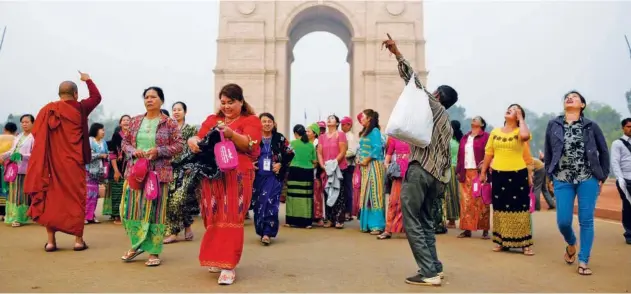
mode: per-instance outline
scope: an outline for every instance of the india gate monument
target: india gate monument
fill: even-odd
[[[366,108],[372,108],[380,113],[381,124],[385,127],[391,111],[404,85],[398,74],[395,58],[385,50],[381,51],[381,42],[389,35],[398,42],[400,50],[414,67],[422,81],[426,82],[425,46],[423,22],[423,6],[421,1],[220,1],[220,7],[217,46],[217,62],[214,70],[216,94],[225,83],[237,83],[245,89],[246,100],[259,112],[270,112],[275,114],[279,130],[289,131],[290,109],[290,80],[294,46],[303,36],[316,31],[329,32],[339,37],[348,47],[347,60],[350,66],[350,115],[356,114]]]

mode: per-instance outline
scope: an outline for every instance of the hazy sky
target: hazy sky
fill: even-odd
[[[215,96],[212,71],[215,65],[218,10],[218,2],[0,2],[0,26],[7,25],[8,29],[0,57],[0,119],[11,113],[36,112],[46,102],[56,99],[57,85],[65,79],[78,80],[77,69],[91,73],[104,98],[105,111],[117,116],[123,113],[136,114],[143,110],[141,92],[146,86],[157,85],[164,89],[168,105],[181,99],[189,105],[189,122],[198,123],[214,109]],[[624,99],[624,92],[631,88],[631,60],[623,35],[631,35],[631,2],[525,1],[425,1],[425,30],[430,89],[442,84],[450,84],[460,92],[460,104],[466,108],[468,115],[484,115],[492,124],[498,124],[506,107],[511,103],[518,103],[537,112],[560,111],[562,94],[571,89],[579,89],[590,101],[600,101],[613,105],[625,116],[629,114]],[[304,109],[308,109],[308,118],[311,122],[332,112],[341,115],[348,115],[349,81],[345,47],[340,39],[327,33],[314,33],[304,37],[296,46],[292,75],[292,123],[303,123]],[[81,96],[87,95],[87,89],[81,84]]]

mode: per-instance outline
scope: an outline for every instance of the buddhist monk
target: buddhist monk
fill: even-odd
[[[101,100],[101,95],[88,74],[79,72],[81,81],[85,82],[89,90],[89,98],[78,101],[78,91],[77,86],[74,82],[68,81],[62,82],[59,87],[59,101],[52,102],[43,107],[38,114],[32,131],[35,141],[28,167],[24,186],[25,192],[31,196],[31,203],[28,214],[34,221],[46,227],[49,236],[44,248],[47,252],[57,251],[55,232],[60,231],[75,236],[74,251],[81,251],[89,248],[83,239],[85,208],[86,210],[86,173],[85,164],[90,161],[91,155],[89,143],[87,119],[88,115],[97,107]]]

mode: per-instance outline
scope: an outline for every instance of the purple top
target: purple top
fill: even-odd
[[[389,137],[387,143],[386,155],[391,155],[396,154],[396,162],[399,166],[401,171],[401,178],[405,178],[405,174],[409,163],[410,148],[408,144],[395,138]]]
[[[485,147],[489,138],[489,133],[483,131],[483,132],[474,137],[473,141],[474,159],[475,157],[476,166],[479,166],[485,155]],[[457,158],[456,173],[460,182],[465,183],[465,147],[468,139],[472,132],[469,132],[465,135],[464,135],[460,142]]]
[[[25,137],[23,133],[21,133],[15,138],[12,146],[10,150],[2,154],[1,156],[4,161],[9,160],[11,156],[17,148],[17,152],[19,152],[22,156],[22,160],[18,164],[18,174],[22,174],[22,175],[26,174],[29,160],[34,142],[34,138],[32,133]]]
[[[329,138],[329,136],[327,133],[323,134],[318,137],[318,149],[321,145],[322,151],[322,156],[325,164],[329,160],[335,160],[340,152],[339,143],[347,143],[347,139],[345,133],[341,131],[337,131],[335,135]],[[344,153],[342,160],[339,163],[339,168],[344,171],[348,166],[345,155]]]

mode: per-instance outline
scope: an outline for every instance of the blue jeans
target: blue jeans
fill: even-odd
[[[593,177],[578,184],[575,184],[554,180],[554,189],[557,205],[557,225],[567,244],[572,245],[576,245],[576,237],[572,227],[574,204],[576,195],[578,195],[578,215],[580,231],[580,249],[578,255],[579,262],[588,263],[594,239],[594,214],[596,202],[599,194],[599,181]]]

